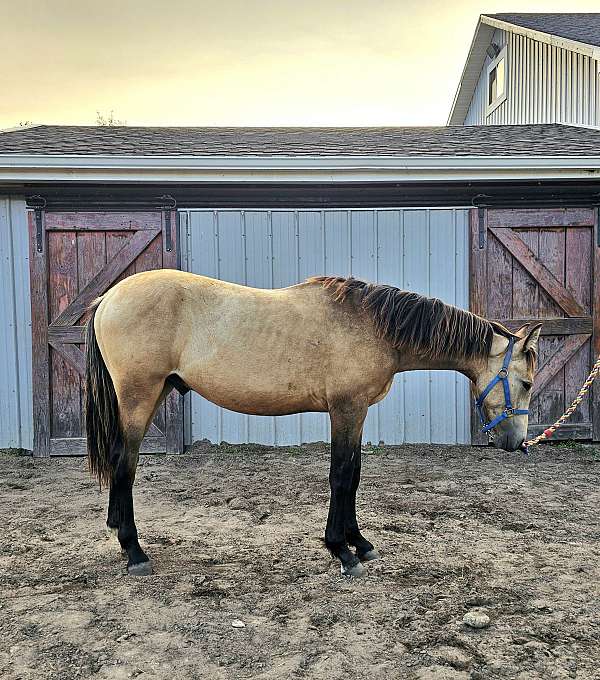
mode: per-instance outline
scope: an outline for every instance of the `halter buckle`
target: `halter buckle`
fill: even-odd
[[[506,409],[505,407],[504,414],[505,414],[507,418],[509,418],[513,417],[514,413],[514,408],[512,407],[507,407]]]
[[[509,371],[508,373],[508,368],[501,368],[498,374],[498,375],[500,378],[504,378],[508,377]]]

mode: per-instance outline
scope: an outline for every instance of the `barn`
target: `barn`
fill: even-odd
[[[31,450],[37,456],[82,454],[85,448],[82,397],[85,310],[91,300],[131,273],[162,267],[177,268],[258,287],[283,287],[317,274],[354,275],[431,295],[515,327],[530,319],[542,319],[541,366],[532,403],[530,433],[537,433],[557,418],[576,393],[600,347],[600,130],[585,125],[596,112],[599,40],[588,29],[585,43],[569,38],[560,38],[561,22],[552,23],[553,34],[520,25],[522,15],[482,15],[447,127],[400,128],[201,128],[34,126],[0,132],[0,371],[0,447]],[[398,375],[389,397],[369,411],[364,440],[392,444],[407,442],[458,443],[481,442],[464,377],[450,373]],[[148,452],[178,452],[194,440],[294,444],[328,439],[328,424],[323,413],[270,418],[241,416],[218,408],[196,395],[183,399],[173,391],[157,415],[141,449]],[[595,92],[585,107],[561,106],[561,97],[572,102],[579,71],[565,80],[563,69],[554,69],[553,87],[536,88],[537,108],[526,109],[518,102],[531,94],[518,75],[546,77],[544,57],[555,61],[560,50],[577,56],[560,62],[581,69],[581,92]],[[600,441],[600,398],[589,397],[560,436]],[[536,69],[510,70],[535,58]]]

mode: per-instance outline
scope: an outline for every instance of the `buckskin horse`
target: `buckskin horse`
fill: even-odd
[[[356,496],[361,474],[361,436],[368,408],[386,397],[396,373],[421,369],[453,369],[470,378],[486,432],[494,429],[495,445],[509,451],[517,450],[526,438],[529,404],[541,324],[511,333],[507,328],[440,301],[394,287],[338,277],[317,277],[287,288],[271,290],[256,289],[175,270],[157,270],[130,276],[93,303],[87,334],[86,422],[90,470],[109,488],[108,528],[115,531],[128,559],[128,573],[141,576],[152,572],[149,559],[140,546],[134,516],[132,492],[140,444],[162,399],[174,387],[182,392],[193,390],[219,406],[245,414],[280,415],[312,411],[329,412],[331,427],[330,503],[324,541],[331,554],[340,560],[342,574],[357,576],[364,570],[363,563],[379,556],[373,545],[361,534],[356,515]]]

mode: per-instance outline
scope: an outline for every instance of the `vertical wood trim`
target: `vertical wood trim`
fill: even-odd
[[[592,283],[592,321],[593,325],[592,344],[592,363],[595,362],[600,354],[600,244],[595,237],[592,243],[593,252]],[[592,385],[592,392],[590,406],[591,410],[592,428],[592,437],[593,441],[600,441],[600,385],[598,380]],[[595,236],[600,235],[600,207],[595,211],[596,215]]]
[[[479,248],[479,209],[470,209],[469,267],[470,271],[469,305],[471,312],[486,317],[487,309],[486,283],[487,279],[487,237],[483,248]],[[480,432],[480,423],[472,403],[470,409],[471,416],[470,420],[471,438],[471,443],[475,445],[487,444],[487,436]],[[484,224],[486,235],[488,234],[487,225],[488,211],[484,210]]]
[[[183,453],[184,448],[183,407],[183,397],[177,390],[173,390],[166,396],[166,453],[174,453],[176,454]]]
[[[30,274],[32,325],[32,378],[33,400],[33,420],[34,430],[33,453],[35,457],[48,457],[50,453],[50,388],[49,365],[48,324],[47,256],[48,243],[45,232],[42,232],[44,246],[42,252],[38,252],[36,245],[36,226],[34,212],[28,212],[28,219],[30,246]]]
[[[166,397],[166,419],[165,424],[166,446],[166,453],[183,453],[184,447],[184,414],[183,410],[184,402],[183,396],[176,390],[172,390]],[[162,262],[164,268],[178,269],[181,262],[178,213],[175,209],[170,211],[171,251],[166,251],[166,230],[167,226],[166,211],[162,211],[162,229],[163,233],[162,244]]]

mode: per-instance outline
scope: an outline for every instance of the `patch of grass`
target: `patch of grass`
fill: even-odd
[[[578,442],[574,440],[570,440],[566,439],[568,440],[563,440],[556,442],[555,446],[561,448],[573,449],[577,449],[581,448],[581,444]]]
[[[385,447],[378,445],[373,445],[367,444],[362,450],[363,454],[370,455],[376,455],[381,454],[385,452]]]

